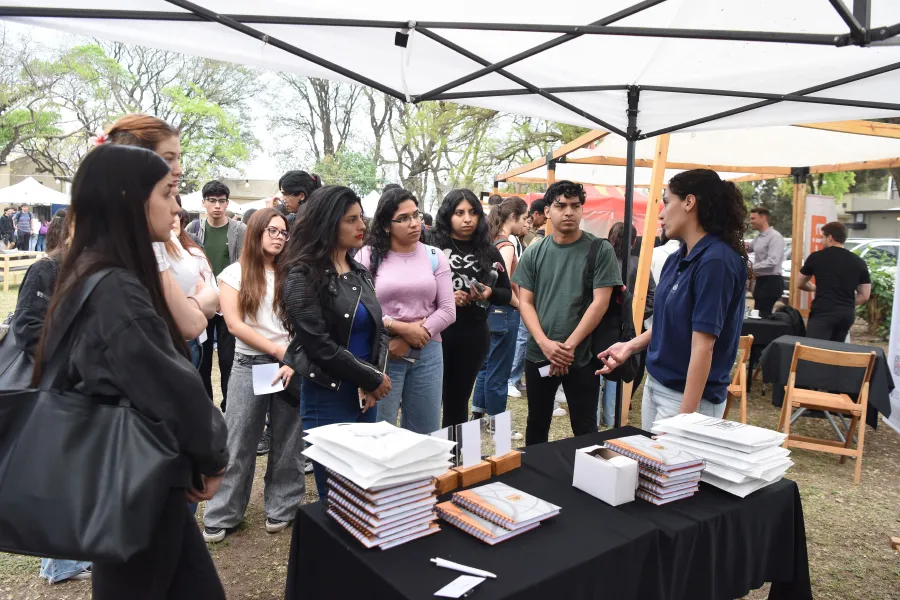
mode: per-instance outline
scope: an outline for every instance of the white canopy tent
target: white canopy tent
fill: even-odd
[[[66,194],[50,189],[31,177],[29,177],[14,185],[0,189],[0,204],[21,204],[50,206],[55,205],[70,205],[70,197]]]
[[[201,212],[204,210],[202,204],[203,200],[201,191],[190,193],[181,197],[182,208],[190,212]]]

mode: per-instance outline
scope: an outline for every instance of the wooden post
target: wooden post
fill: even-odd
[[[492,193],[495,195],[499,194],[499,184],[497,180],[494,180]]]
[[[791,306],[799,310],[801,306],[801,293],[796,286],[797,279],[803,258],[806,193],[805,173],[801,175],[795,175],[793,202],[792,253],[789,297]]]
[[[658,137],[654,157],[650,189],[646,209],[642,242],[640,252],[639,262],[633,297],[633,310],[635,330],[639,334],[642,329],[643,316],[646,303],[649,284],[651,261],[658,224],[667,155],[670,138],[670,134],[665,134]],[[632,390],[635,383],[624,383],[622,394],[622,413],[620,422],[623,426],[628,424]]]

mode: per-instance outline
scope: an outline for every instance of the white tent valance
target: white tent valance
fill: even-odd
[[[29,177],[14,185],[0,189],[0,204],[21,204],[50,206],[55,205],[70,205],[70,197],[66,194],[50,189],[31,177]]]

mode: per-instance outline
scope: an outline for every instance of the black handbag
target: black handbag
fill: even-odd
[[[0,341],[0,390],[19,389],[24,389],[30,386],[33,370],[33,359],[17,345],[12,323],[10,323],[9,329],[2,341]]]
[[[635,338],[632,303],[633,297],[625,285],[613,289],[607,311],[599,324],[590,335],[591,351],[594,357],[618,342],[629,342]],[[586,305],[582,312],[582,316],[593,299],[593,282],[596,259],[602,244],[609,244],[608,240],[597,238],[592,241],[583,273],[583,295]],[[603,376],[606,380],[630,382],[634,380],[638,372],[640,364],[638,355],[633,355],[611,372]]]
[[[24,389],[0,392],[0,551],[54,558],[122,563],[148,546],[170,488],[190,477],[186,458],[181,457],[176,439],[168,428],[133,409],[126,397],[117,402],[85,396],[72,389],[66,380],[66,366],[73,324],[93,289],[110,272],[110,268],[91,275],[69,305],[66,316],[54,328],[54,341],[47,340],[48,363],[38,389]]]

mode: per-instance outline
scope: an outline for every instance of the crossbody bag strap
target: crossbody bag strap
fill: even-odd
[[[584,305],[582,309],[582,316],[587,310],[587,309],[593,301],[593,282],[595,271],[596,260],[600,247],[604,240],[600,238],[595,238],[591,243],[585,266],[583,270],[583,301]]]
[[[98,284],[113,271],[113,268],[104,268],[90,275],[82,285],[77,294],[72,297],[68,312],[63,317],[61,321],[53,323],[53,334],[46,337],[43,355],[45,359],[46,367],[43,372],[39,389],[49,389],[53,387],[59,377],[64,371],[68,358],[67,353],[58,351],[68,337],[75,321],[82,311],[88,299]]]

